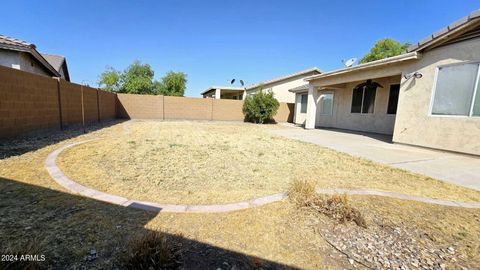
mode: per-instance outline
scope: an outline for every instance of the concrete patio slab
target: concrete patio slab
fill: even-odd
[[[272,133],[289,138],[312,143],[356,156],[410,171],[422,174],[427,176],[473,189],[480,190],[480,157],[470,156],[453,153],[391,143],[391,136],[386,135],[329,129],[320,129],[308,130],[298,127],[291,127],[285,129],[271,130]]]

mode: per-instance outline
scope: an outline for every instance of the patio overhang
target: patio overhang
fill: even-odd
[[[411,64],[414,61],[421,58],[421,53],[413,52],[371,62],[363,64],[353,67],[334,71],[310,77],[306,79],[310,84],[318,88],[323,88],[329,86],[331,87],[337,85],[354,81],[358,81],[395,76],[400,76],[407,65]]]

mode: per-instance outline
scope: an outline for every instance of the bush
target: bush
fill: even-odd
[[[126,256],[125,269],[137,269],[141,270],[160,269],[179,269],[181,266],[181,251],[179,245],[177,245],[162,232],[151,231],[131,241],[128,247],[128,255]]]
[[[291,186],[289,193],[290,200],[296,204],[300,208],[307,209],[324,215],[340,223],[343,223],[351,221],[355,222],[357,225],[365,228],[367,227],[366,222],[360,211],[350,205],[350,203],[346,194],[341,195],[335,194],[330,196],[320,195],[316,193],[314,183],[310,181],[303,181],[295,180]]]
[[[280,105],[278,101],[274,96],[272,92],[265,93],[261,90],[256,93],[247,97],[244,102],[242,110],[247,121],[251,121],[255,123],[259,123],[262,124],[266,121],[271,120],[276,114]]]

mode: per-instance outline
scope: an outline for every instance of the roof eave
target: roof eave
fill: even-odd
[[[318,79],[339,75],[355,71],[358,71],[366,69],[375,68],[380,66],[401,63],[405,61],[412,60],[421,59],[421,54],[417,52],[411,52],[400,55],[374,61],[348,68],[341,69],[309,77],[305,78],[304,80],[309,82]]]

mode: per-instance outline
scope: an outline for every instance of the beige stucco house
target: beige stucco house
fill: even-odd
[[[479,155],[480,154],[480,10],[472,13],[411,46],[405,54],[313,76],[305,79],[308,84],[290,90],[296,97],[295,123],[310,129],[317,127],[335,128],[378,133],[393,135],[393,142]]]
[[[40,75],[47,76],[59,77],[64,79],[70,81],[66,60],[64,56],[39,53],[37,50],[35,45],[21,40],[6,36],[0,34],[0,65]]]
[[[247,96],[261,90],[273,92],[279,102],[291,103],[295,102],[296,95],[288,90],[305,84],[304,79],[311,76],[321,74],[321,71],[315,67],[270,80],[258,83],[245,87],[236,87],[214,86],[210,87],[201,93],[204,98],[231,99],[243,100]]]

